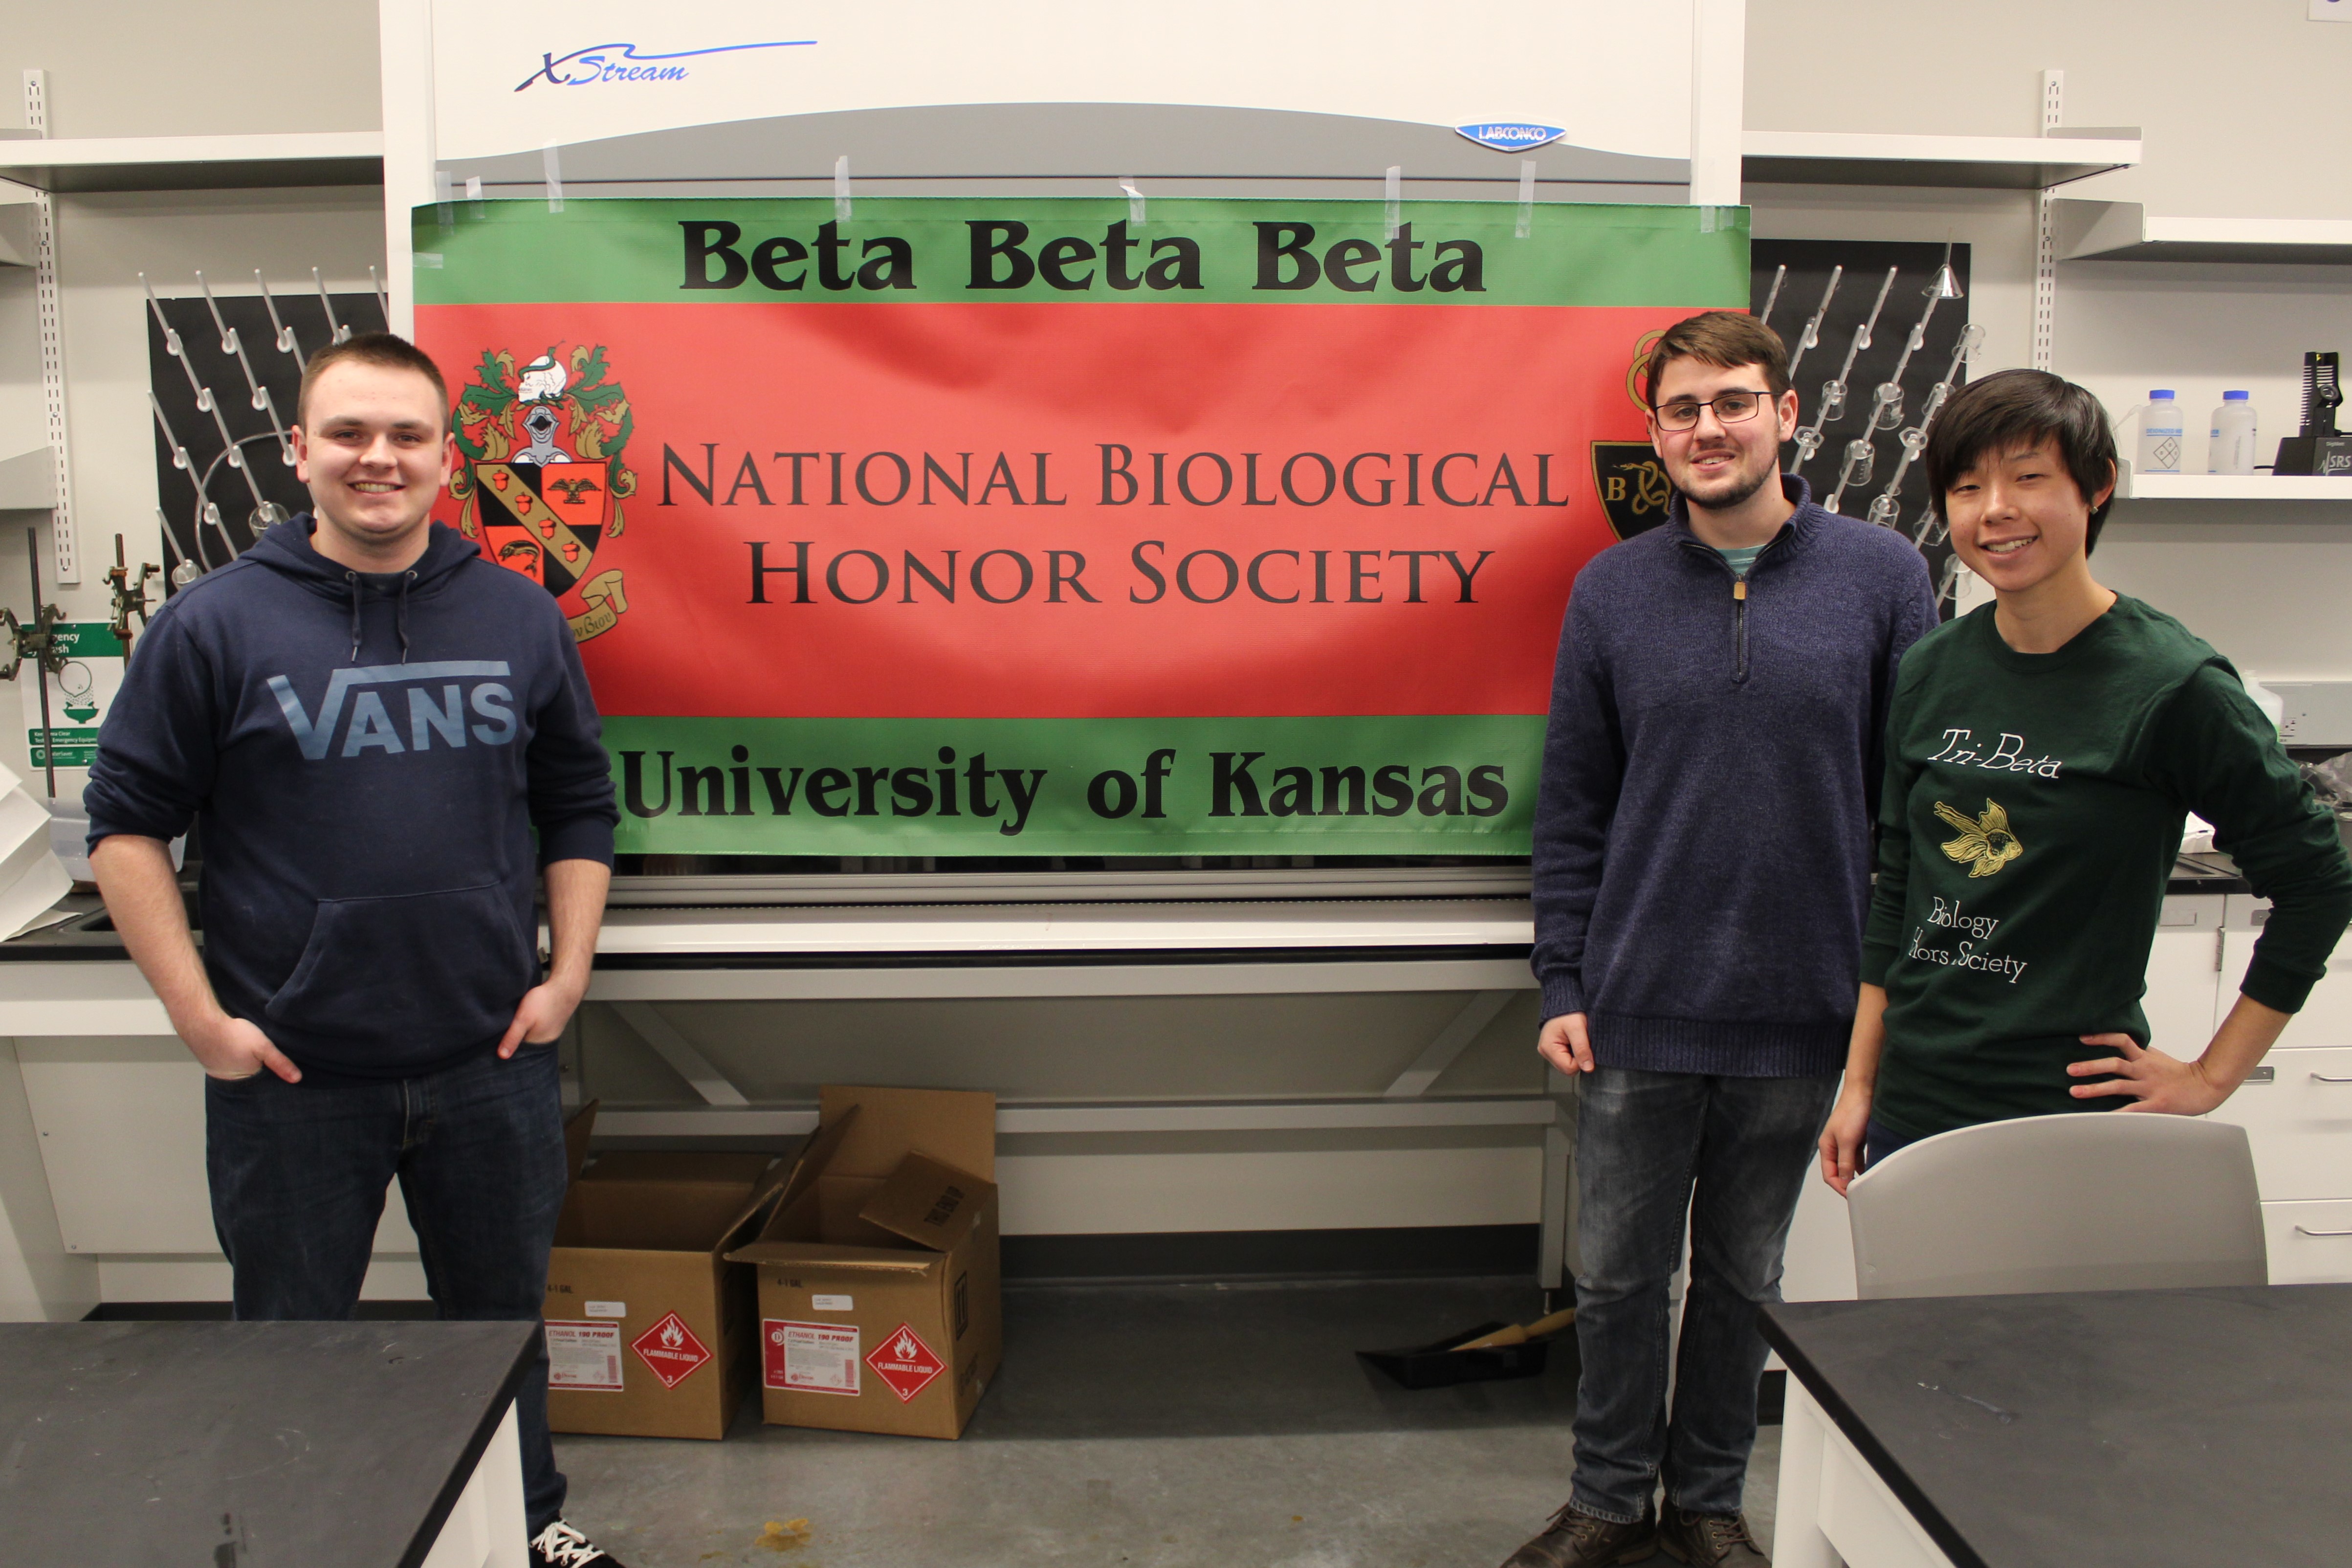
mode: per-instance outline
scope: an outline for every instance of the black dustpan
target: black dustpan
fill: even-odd
[[[1452,1349],[1510,1325],[1498,1321],[1489,1321],[1455,1331],[1430,1344],[1402,1349],[1357,1351],[1358,1358],[1407,1389],[1442,1387],[1469,1383],[1531,1377],[1542,1373],[1547,1364],[1549,1338],[1535,1339],[1519,1343],[1469,1350]]]

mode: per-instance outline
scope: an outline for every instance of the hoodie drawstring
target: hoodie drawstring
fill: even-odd
[[[343,574],[352,592],[352,638],[351,661],[355,665],[360,655],[363,630],[362,611],[362,585],[357,573],[348,570]],[[402,649],[401,663],[409,662],[410,640],[406,619],[409,589],[418,577],[417,571],[411,570],[403,574],[396,603],[396,630]]]

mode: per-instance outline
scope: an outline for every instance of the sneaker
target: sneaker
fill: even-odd
[[[1559,1510],[1544,1531],[1523,1545],[1503,1564],[1503,1568],[1599,1568],[1643,1561],[1654,1553],[1657,1542],[1655,1521],[1648,1520],[1631,1524],[1613,1522],[1578,1510],[1570,1503]]]
[[[602,1550],[579,1531],[560,1519],[551,1523],[529,1542],[530,1562],[533,1568],[623,1568],[616,1559]]]
[[[1659,1543],[1675,1561],[1699,1568],[1769,1568],[1769,1561],[1758,1548],[1741,1513],[1697,1515],[1670,1505],[1663,1512],[1657,1534]]]

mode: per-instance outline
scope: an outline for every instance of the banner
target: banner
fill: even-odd
[[[623,852],[846,855],[1525,854],[1560,616],[1577,568],[1664,506],[1632,376],[1645,340],[1694,310],[1746,303],[1747,235],[1742,209],[1472,204],[1381,204],[1154,200],[1140,222],[1123,201],[859,200],[849,220],[830,201],[501,202],[417,209],[418,338],[450,374],[463,466],[437,515],[556,595],[581,641],[614,757]]]

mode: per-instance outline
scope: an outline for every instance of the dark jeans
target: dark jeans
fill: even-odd
[[[1576,1167],[1579,1186],[1577,1331],[1582,1366],[1574,1426],[1576,1464],[1571,1500],[1577,1510],[1622,1523],[1646,1517],[1661,1475],[1668,1503],[1696,1513],[1737,1512],[1757,1426],[1756,1395],[1769,1351],[1755,1325],[1757,1304],[1779,1300],[1783,1250],[1799,1194],[1837,1088],[1838,1079],[1743,1078],[1602,1068],[1580,1077]],[[1691,1222],[1691,1256],[1669,1415],[1670,1281],[1681,1261],[1686,1213]]]
[[[1861,1170],[1867,1171],[1892,1154],[1921,1140],[1895,1132],[1874,1118],[1866,1123]]]
[[[312,1077],[291,1086],[268,1072],[236,1081],[206,1079],[207,1165],[216,1233],[234,1270],[234,1313],[238,1320],[345,1320],[353,1315],[389,1183],[397,1176],[433,1300],[442,1320],[540,1320],[551,1240],[568,1177],[555,1049],[526,1047],[506,1062],[488,1051],[458,1066],[415,1079],[374,1080]],[[547,1360],[543,1342],[516,1399],[528,1520],[533,1536],[562,1514],[566,1481],[555,1467],[546,1418]]]

